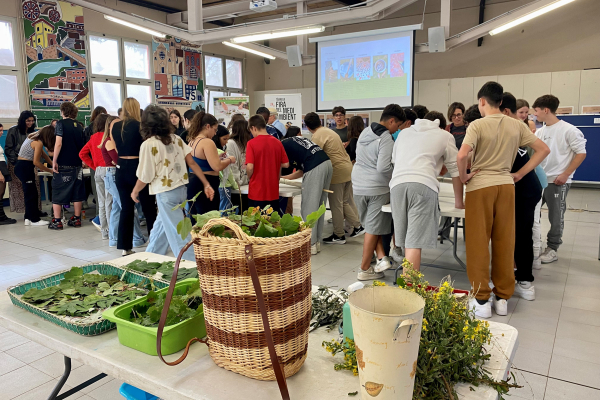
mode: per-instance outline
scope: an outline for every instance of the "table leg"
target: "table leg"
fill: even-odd
[[[78,392],[85,388],[102,379],[108,375],[101,373],[92,378],[69,390],[60,395],[58,395],[66,382],[70,374],[71,370],[71,358],[64,356],[64,360],[65,366],[64,372],[60,380],[57,384],[48,398],[48,400],[61,400],[65,399],[73,394]]]
[[[43,179],[45,194],[45,204],[46,206],[50,204],[49,198],[48,185],[48,177],[44,175]]]
[[[464,270],[466,271],[466,264],[458,257],[457,253],[458,233],[458,228],[459,218],[454,218],[454,232],[453,251],[453,255],[455,259]]]
[[[68,356],[64,356],[64,363],[65,365],[64,372],[61,378],[53,390],[48,399],[49,400],[55,400],[66,382],[70,374],[71,370],[71,360]]]

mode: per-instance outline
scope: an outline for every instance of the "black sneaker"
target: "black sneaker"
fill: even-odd
[[[62,221],[61,219],[52,219],[52,220],[48,226],[48,229],[55,230],[63,230],[63,226]]]
[[[81,227],[81,219],[82,218],[73,216],[68,220],[67,225],[73,227]]]
[[[359,228],[354,228],[352,233],[349,236],[352,238],[359,236],[365,233],[365,231],[364,227],[360,226]]]
[[[48,213],[46,212],[40,211],[39,214],[40,218],[44,217],[48,217]]]
[[[1,219],[0,220],[0,225],[5,225],[16,224],[17,220],[10,218],[6,217]]]
[[[323,242],[327,244],[345,244],[346,242],[345,236],[338,237],[337,235],[333,234],[330,237],[326,238],[323,239]]]

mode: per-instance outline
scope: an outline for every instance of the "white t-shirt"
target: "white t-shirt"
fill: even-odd
[[[394,166],[393,174],[390,183],[390,189],[399,184],[408,182],[419,183],[427,186],[436,192],[439,192],[439,183],[437,178],[444,164],[452,177],[458,177],[457,155],[458,151],[456,147],[455,139],[451,133],[439,128],[439,120],[431,121],[423,119],[417,119],[414,125],[400,132],[394,144],[392,159]]]
[[[586,140],[582,132],[574,126],[562,120],[550,126],[546,125],[536,131],[536,136],[544,142],[549,147],[551,152],[540,164],[544,170],[548,179],[548,183],[554,183],[554,180],[567,169],[576,154],[586,154]],[[567,183],[571,183],[574,173],[569,176]]]

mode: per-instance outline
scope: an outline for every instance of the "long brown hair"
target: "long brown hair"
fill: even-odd
[[[95,121],[98,116],[102,114],[107,114],[107,110],[103,107],[102,106],[99,106],[95,107],[91,115],[90,120],[91,123]],[[98,131],[94,131],[94,133],[96,132]]]
[[[206,125],[210,125],[211,126],[219,124],[217,120],[213,115],[201,111],[195,114],[191,122],[190,127],[188,130],[188,141],[191,142],[198,136]]]
[[[172,114],[176,115],[179,119],[179,122],[177,128],[183,128],[183,119],[180,113],[177,109],[174,109],[169,112],[169,119]]]
[[[97,115],[93,123],[93,133],[102,132],[105,130],[106,120],[108,118],[108,114],[104,113],[100,113],[102,114]]]
[[[113,121],[119,118],[111,115],[107,115],[107,116],[104,128],[104,133],[101,141],[99,145],[98,144],[98,148],[102,148],[104,143],[110,136],[110,126]]]
[[[174,126],[170,121],[169,116],[164,108],[153,105],[148,105],[142,114],[142,118],[140,131],[144,140],[154,136],[158,137],[165,146],[170,145],[173,141],[173,134],[175,130]]]
[[[245,152],[248,141],[253,137],[248,127],[248,123],[244,120],[238,120],[233,123],[231,133],[230,140],[233,140],[243,152]]]
[[[237,121],[246,121],[244,116],[241,114],[234,114],[231,118],[231,119],[227,127],[227,129],[231,131],[232,128],[234,123]]]
[[[364,121],[362,117],[358,116],[353,116],[355,117],[350,118],[348,122],[347,137],[348,140],[354,138],[358,139],[360,135],[365,128]]]
[[[31,141],[41,141],[44,147],[46,147],[49,151],[53,151],[54,149],[56,138],[55,133],[55,129],[51,124],[46,126],[42,127],[39,131],[32,133],[27,136]]]

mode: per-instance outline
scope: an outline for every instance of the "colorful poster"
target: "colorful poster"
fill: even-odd
[[[404,76],[404,53],[394,53],[389,57],[391,58],[390,63],[390,73],[391,77],[400,77]]]
[[[90,101],[86,65],[86,54],[83,12],[82,8],[66,2],[49,0],[23,0],[22,5],[25,39],[25,49],[27,64],[28,79],[32,108],[38,110],[58,109],[63,102],[72,102],[81,109],[90,109]]]
[[[303,123],[302,112],[302,98],[300,93],[296,93],[294,94],[265,94],[265,106],[277,109],[279,121],[283,123],[286,127],[292,126],[301,127]]]
[[[247,121],[250,117],[249,102],[249,96],[243,96],[235,97],[214,97],[214,115],[221,125],[228,126],[233,114],[240,114],[244,116]]]
[[[203,89],[202,58],[201,46],[189,42],[178,38],[168,36],[165,38],[153,37],[152,47],[154,68],[155,92],[157,104],[169,110],[176,109],[182,113],[190,109],[195,109],[199,111],[204,109]]]
[[[389,77],[388,72],[388,54],[382,55],[377,55],[373,57],[373,79],[377,79]]]
[[[371,76],[371,56],[361,57],[356,59],[356,67],[355,76],[357,81],[369,80]]]

